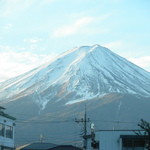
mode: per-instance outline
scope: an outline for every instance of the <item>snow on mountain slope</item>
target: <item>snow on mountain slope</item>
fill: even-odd
[[[18,98],[30,95],[38,95],[38,99],[40,99],[35,101],[41,104],[44,110],[45,105],[53,98],[57,96],[56,102],[57,101],[61,100],[62,97],[66,97],[71,94],[72,95],[71,100],[68,100],[66,104],[71,104],[80,101],[94,98],[95,97],[100,97],[109,93],[114,93],[135,94],[145,96],[150,96],[150,73],[137,66],[107,49],[98,45],[92,46],[84,46],[70,50],[66,52],[54,59],[54,60],[20,76],[11,79],[4,82],[0,83],[0,101],[5,102],[15,100],[19,99]]]

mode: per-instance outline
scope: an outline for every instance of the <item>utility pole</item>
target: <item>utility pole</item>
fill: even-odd
[[[44,139],[44,138],[43,134],[40,134],[40,142],[43,143]]]
[[[95,140],[95,136],[94,125],[95,127],[94,123],[91,123],[91,128],[90,126],[91,130],[91,139],[92,143],[91,141],[91,148],[92,146],[93,150],[97,150],[95,149],[99,150],[99,141],[97,141]]]
[[[90,120],[91,119],[87,118],[86,110],[86,106],[85,104],[85,109],[84,118],[79,119],[75,119],[75,122],[79,123],[83,123],[84,127],[84,135],[83,133],[84,146],[83,145],[84,150],[88,149],[87,148],[87,122],[90,122]]]

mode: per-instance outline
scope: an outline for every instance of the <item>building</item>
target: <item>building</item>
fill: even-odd
[[[17,150],[48,150],[58,145],[51,143],[45,143],[41,142],[41,143],[38,142],[36,143],[27,144],[17,148]]]
[[[30,143],[32,144],[28,144],[20,147],[15,150],[83,150],[79,148],[71,145],[58,145],[51,143]]]
[[[5,113],[4,112],[5,108],[4,108],[0,106],[0,150],[13,150],[15,146],[14,145],[14,132],[15,120],[17,120],[13,117]]]
[[[55,147],[51,149],[48,150],[81,150],[83,149],[70,145],[59,145]]]
[[[100,130],[96,132],[95,131],[95,135],[94,139],[95,143],[93,143],[91,136],[88,139],[88,143],[87,150],[99,149],[100,150],[146,150],[146,147],[149,141],[148,136],[138,135],[136,134],[137,130]],[[142,130],[141,132],[143,132]]]

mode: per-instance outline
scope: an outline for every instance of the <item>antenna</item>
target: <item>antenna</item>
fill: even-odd
[[[84,127],[84,133],[83,137],[84,143],[84,147],[83,145],[84,150],[86,150],[87,146],[87,122],[91,122],[90,121],[89,117],[87,120],[86,106],[86,103],[85,106],[84,118],[79,119],[75,119],[75,122],[79,123],[83,123]]]
[[[44,139],[44,138],[43,134],[40,134],[40,142],[43,143]]]

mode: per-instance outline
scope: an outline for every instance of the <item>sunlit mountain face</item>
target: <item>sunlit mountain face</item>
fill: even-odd
[[[65,130],[59,129],[60,131],[54,129],[58,126],[54,125],[50,130],[47,123],[45,128],[41,124],[38,126],[33,125],[32,121],[44,122],[48,120],[50,122],[56,120],[72,119],[83,114],[85,103],[87,106],[87,110],[91,119],[103,120],[107,121],[105,122],[97,122],[98,128],[107,128],[111,129],[115,127],[118,128],[135,127],[137,124],[123,124],[119,125],[113,124],[115,122],[105,124],[108,120],[117,121],[137,122],[141,118],[148,118],[150,102],[150,73],[123,58],[104,47],[97,45],[93,46],[84,46],[75,48],[64,53],[57,57],[53,60],[43,65],[17,77],[11,79],[4,82],[0,83],[0,101],[1,105],[5,106],[9,112],[15,115],[20,119],[21,117],[30,124],[24,124],[24,128],[19,124],[17,127],[17,141],[19,144],[19,137],[25,136],[23,133],[34,132],[33,139],[41,132],[45,133],[48,136],[53,133],[53,134],[64,135]],[[74,123],[66,126],[71,131],[75,130]],[[58,123],[57,125],[61,126],[65,129],[65,125]],[[36,133],[32,130],[36,128]]]

